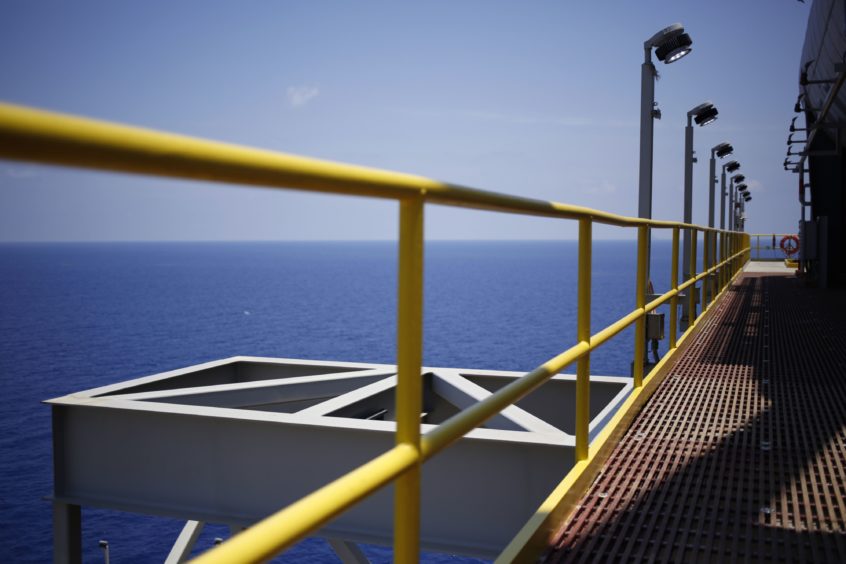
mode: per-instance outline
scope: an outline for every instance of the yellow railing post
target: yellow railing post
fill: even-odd
[[[734,253],[736,252],[735,237],[734,233],[730,232],[728,240],[729,252],[729,256],[734,258]],[[729,280],[727,281],[729,284],[735,273],[735,265],[736,259],[732,258],[730,260],[730,265]]]
[[[579,223],[578,289],[577,338],[580,343],[590,344],[591,328],[591,284],[592,262],[592,222],[590,218],[580,218]],[[588,351],[577,360],[577,368],[575,424],[576,434],[576,460],[586,460],[589,456],[589,435],[588,431],[590,416],[589,402],[590,352]]]
[[[679,227],[672,227],[672,234],[671,274],[670,287],[678,293],[678,277],[679,255]],[[673,350],[676,346],[677,336],[678,299],[677,295],[673,295],[670,302],[669,342],[669,348]]]
[[[717,232],[711,232],[710,235],[711,238],[710,243],[710,253],[711,259],[709,268],[714,270],[718,263],[717,255],[718,243]],[[712,302],[716,300],[717,295],[719,292],[716,272],[712,272],[709,276],[710,293]]]
[[[734,243],[735,253],[739,253],[741,249],[741,243],[739,234],[735,232],[734,237]],[[734,272],[736,275],[739,271],[741,266],[741,257],[736,257],[734,261],[735,265],[734,266]]]
[[[709,248],[709,257],[708,270],[712,272],[707,277],[709,288],[709,307],[716,297],[717,292],[716,289],[716,273],[712,271],[716,265],[716,233],[712,231],[708,232]]]
[[[646,302],[647,239],[649,227],[641,224],[638,228],[636,297],[636,308],[640,309],[644,307]],[[643,377],[645,350],[645,327],[646,319],[645,314],[640,315],[635,323],[635,347],[633,369],[634,386],[638,388],[643,386]]]
[[[751,260],[751,236],[747,234],[744,237],[747,247],[747,254],[746,252],[747,261]]]
[[[725,262],[727,254],[726,247],[726,235],[725,231],[720,231],[720,262],[723,266],[720,266],[720,289],[721,293],[726,286],[726,273],[728,270],[728,266]]]
[[[698,234],[696,229],[692,227],[691,231],[690,246],[691,244],[689,270],[691,278],[696,278],[697,242]],[[688,294],[688,328],[692,327],[697,317],[696,312],[695,300],[696,294],[696,284],[694,283],[689,287]]]
[[[421,375],[422,355],[424,212],[424,202],[422,198],[400,200],[397,338],[397,382],[396,395],[397,417],[396,444],[412,446],[417,453],[418,462],[397,479],[395,489],[394,512],[394,561],[398,563],[411,563],[419,561],[420,491],[420,422],[422,406],[422,382]]]
[[[711,260],[710,257],[710,232],[706,231],[703,231],[703,272],[708,272]],[[701,298],[701,311],[704,312],[707,306],[710,305],[710,298],[711,294],[710,289],[710,280],[708,276],[702,279]]]
[[[740,249],[739,240],[738,234],[736,232],[732,234],[733,240],[733,252],[734,254],[738,253]],[[736,255],[733,261],[733,276],[737,274],[739,267],[740,259]]]

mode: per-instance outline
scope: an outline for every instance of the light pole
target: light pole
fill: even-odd
[[[742,183],[736,186],[738,191],[737,204],[738,212],[736,222],[736,230],[743,231],[743,215],[745,211],[745,202],[749,197],[747,184]]]
[[[745,180],[745,176],[742,174],[736,174],[731,179],[729,190],[730,203],[729,212],[729,229],[733,231],[736,230],[736,214],[735,205],[736,201],[735,196],[735,186],[740,184]]]
[[[731,174],[740,168],[740,164],[735,160],[722,164],[721,181],[721,186],[720,229],[723,230],[726,228],[726,217],[727,213],[726,206],[727,189],[726,184],[726,173]],[[728,237],[724,234],[720,234],[720,262],[725,261],[728,254]]]
[[[708,226],[713,228],[715,225],[715,195],[717,178],[716,177],[716,158],[722,158],[733,153],[733,146],[727,142],[722,142],[711,148],[709,166],[709,192],[708,215]],[[717,253],[716,244],[706,245],[708,251],[707,264],[712,265],[716,264],[716,259]],[[716,293],[712,285],[713,280],[710,277],[707,281],[708,296],[711,297]],[[716,243],[716,237],[712,240]],[[710,238],[710,235],[705,236]]]
[[[652,184],[654,119],[660,119],[661,115],[655,104],[654,89],[657,73],[652,61],[652,50],[655,49],[655,53],[660,61],[669,64],[679,60],[691,51],[692,40],[679,22],[658,31],[644,43],[644,60],[641,70],[640,148],[638,217],[652,219]],[[651,244],[647,242],[647,280],[649,280],[649,267],[651,251]]]
[[[720,230],[725,229],[726,215],[726,195],[727,197],[726,188],[726,173],[732,173],[740,168],[740,164],[737,161],[733,160],[722,165],[721,182],[721,187]]]
[[[692,223],[692,185],[694,156],[693,141],[693,123],[702,126],[708,125],[717,119],[718,112],[713,103],[707,101],[690,110],[687,114],[687,124],[685,130],[685,159],[684,182],[684,210],[683,221],[688,224]],[[683,269],[685,282],[690,276],[691,238],[691,231],[685,228],[684,233],[683,256]],[[689,310],[688,300],[683,300],[681,324],[683,330],[687,328],[689,316]],[[691,286],[688,291],[695,291],[695,287]]]
[[[742,210],[742,218],[741,231],[745,231],[745,223],[746,219],[745,212],[745,203],[747,203],[751,201],[751,195],[746,192],[743,199]]]
[[[715,227],[715,222],[714,218],[715,212],[715,204],[714,200],[716,188],[716,158],[722,158],[733,153],[733,148],[731,144],[724,142],[711,148],[709,179],[709,208],[708,223],[709,227]]]

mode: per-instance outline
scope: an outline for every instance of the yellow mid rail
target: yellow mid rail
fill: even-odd
[[[391,481],[395,482],[394,531],[394,559],[398,562],[415,562],[419,555],[420,475],[423,462],[554,376],[567,365],[577,361],[576,408],[576,465],[499,558],[507,561],[523,556],[522,549],[538,534],[555,508],[583,483],[613,435],[646,396],[644,389],[697,323],[694,292],[696,281],[702,281],[703,304],[711,305],[749,258],[749,235],[677,222],[638,219],[581,207],[468,188],[411,175],[335,163],[165,133],[0,103],[0,158],[227,183],[394,199],[399,202],[399,247],[397,365],[398,377],[396,446],[344,476],[274,514],[198,558],[196,562],[258,562],[269,559]],[[571,219],[579,222],[577,343],[509,385],[420,436],[422,340],[424,209],[426,203]],[[592,223],[637,228],[638,251],[635,307],[629,314],[591,336],[590,332]],[[589,445],[589,376],[591,352],[630,325],[635,324],[634,391],[602,433]],[[672,258],[670,290],[647,304],[647,244],[650,228],[672,230]],[[668,301],[670,306],[670,353],[644,378],[645,315]],[[691,232],[690,278],[679,283],[679,231]],[[693,319],[677,343],[676,319],[679,296],[686,288]],[[696,274],[698,233],[703,240],[703,272]]]

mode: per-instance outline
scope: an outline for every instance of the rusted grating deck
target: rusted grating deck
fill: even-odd
[[[568,522],[563,525],[546,559],[551,562],[701,561],[846,562],[846,293],[808,289],[792,276],[744,274],[639,415]]]

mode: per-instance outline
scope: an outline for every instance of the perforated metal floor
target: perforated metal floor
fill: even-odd
[[[562,526],[545,560],[552,562],[704,561],[799,562],[846,562],[846,292],[810,290],[792,276],[746,274],[731,288],[713,316],[637,418],[568,522]]]

